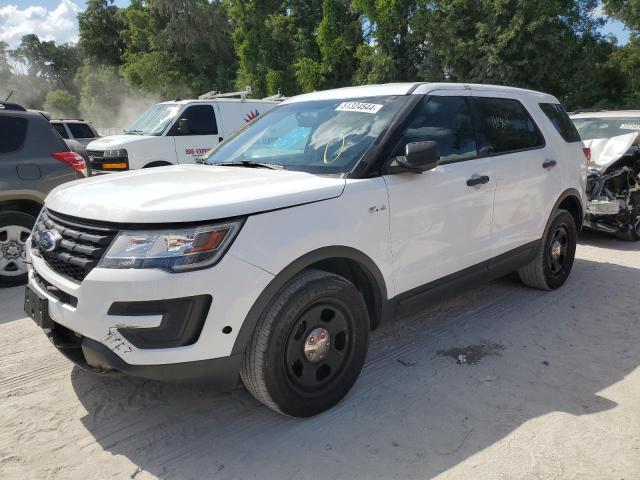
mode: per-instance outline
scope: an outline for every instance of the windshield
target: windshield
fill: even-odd
[[[640,132],[640,116],[636,117],[618,118],[576,118],[572,119],[580,135],[583,140],[598,139],[606,139],[621,135]]]
[[[208,154],[204,160],[211,164],[255,162],[281,166],[287,169],[322,174],[338,174],[350,171],[376,139],[382,134],[405,103],[406,97],[390,96],[379,96],[366,98],[311,101],[285,104],[260,117]]]
[[[150,108],[131,124],[125,132],[129,134],[150,135],[159,136],[173,120],[180,109],[180,105],[170,104],[157,104]]]

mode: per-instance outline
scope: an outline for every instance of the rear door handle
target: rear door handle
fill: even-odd
[[[547,169],[555,167],[557,165],[557,161],[553,160],[546,160],[542,165],[544,169]]]
[[[484,175],[482,176],[473,177],[467,180],[466,184],[470,187],[489,183],[490,179],[489,176]]]

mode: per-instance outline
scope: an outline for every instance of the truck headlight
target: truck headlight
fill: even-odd
[[[220,261],[239,232],[244,221],[241,219],[218,224],[181,229],[157,231],[123,231],[119,233],[98,265],[98,267],[107,268],[130,269],[157,268],[174,273],[211,267]]]
[[[126,149],[115,149],[113,150],[105,150],[103,154],[103,158],[110,158],[108,159],[115,158],[126,158],[128,157],[128,153]]]

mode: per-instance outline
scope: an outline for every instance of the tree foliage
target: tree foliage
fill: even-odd
[[[66,115],[76,112],[107,123],[133,97],[167,98],[193,96],[211,90],[225,91],[250,85],[256,97],[282,92],[286,95],[356,84],[402,81],[450,81],[505,84],[546,91],[562,99],[568,107],[640,107],[640,0],[603,0],[606,13],[624,21],[633,32],[630,43],[620,47],[615,40],[599,33],[603,20],[592,14],[598,0],[357,0],[132,0],[127,8],[118,8],[112,0],[88,0],[86,10],[78,15],[81,37],[77,46],[40,40],[35,34],[26,35],[13,51],[0,41],[0,97],[15,88],[17,99],[34,108],[46,107]]]
[[[628,28],[637,32],[640,32],[640,0],[603,0],[603,3],[606,13],[624,22]]]
[[[43,108],[55,117],[60,118],[76,118],[80,115],[79,110],[78,99],[67,90],[55,89],[57,90],[51,90],[47,93]]]

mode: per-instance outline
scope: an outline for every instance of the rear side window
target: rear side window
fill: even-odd
[[[188,131],[180,134],[182,135],[200,135],[217,134],[217,130],[218,132],[214,110],[211,105],[194,105],[187,108],[179,117],[178,122],[174,125],[173,132],[174,135],[178,134],[176,129],[181,119],[187,119]]]
[[[541,103],[540,107],[545,114],[565,141],[571,143],[581,141],[581,138],[576,128],[561,104],[547,103]]]
[[[517,100],[501,98],[474,97],[474,102],[478,116],[478,124],[479,150],[482,155],[493,155],[543,147],[545,143],[544,138],[524,106]]]
[[[67,126],[71,132],[74,138],[78,138],[82,139],[87,138],[95,138],[94,134],[90,127],[86,124],[80,123],[68,123]]]
[[[7,116],[0,116],[0,154],[5,154],[14,152],[22,148],[26,135],[28,122],[27,119],[23,118]]]
[[[52,125],[57,132],[65,139],[69,139],[68,133],[67,132],[63,124],[59,123],[52,123]]]
[[[404,155],[407,144],[413,142],[434,141],[438,143],[442,164],[471,159],[477,156],[476,140],[470,111],[467,103],[463,97],[439,97],[435,96],[427,99],[420,105],[408,128],[404,131],[394,153],[396,155]]]

